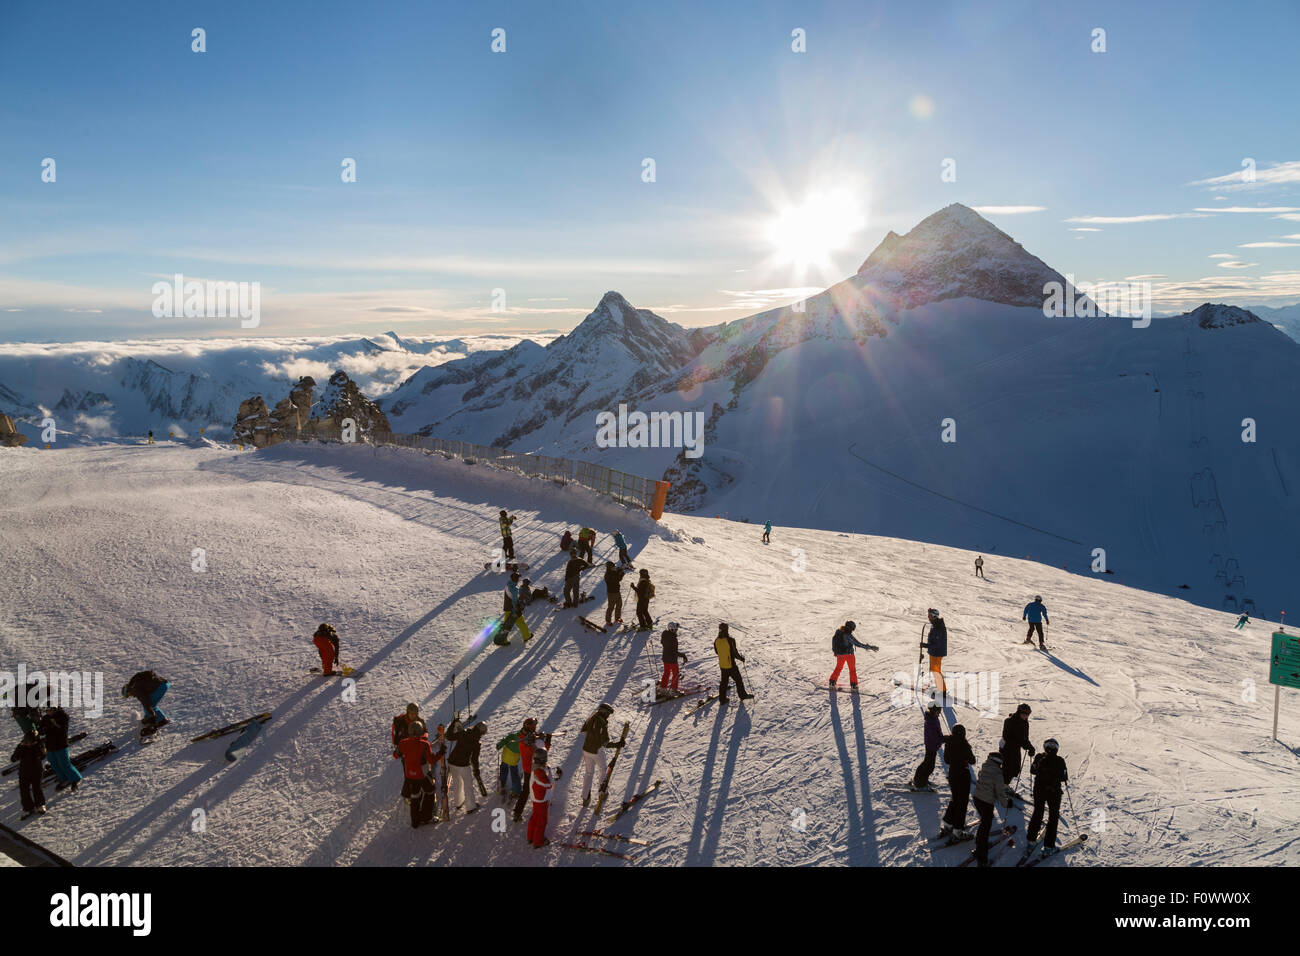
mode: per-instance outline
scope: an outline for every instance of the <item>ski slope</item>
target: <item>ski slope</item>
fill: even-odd
[[[0,820],[79,865],[862,865],[955,866],[968,850],[930,845],[946,801],[946,783],[935,796],[894,793],[922,757],[920,709],[890,678],[912,673],[925,608],[940,607],[951,631],[946,670],[997,673],[995,714],[960,705],[943,717],[966,725],[979,760],[996,747],[1002,718],[1024,700],[1032,705],[1031,740],[1055,736],[1070,767],[1072,804],[1063,804],[1063,836],[1089,826],[1089,844],[1042,866],[1300,864],[1295,803],[1299,792],[1300,698],[1285,690],[1278,744],[1271,741],[1272,689],[1266,684],[1270,624],[1233,631],[1233,615],[1022,560],[986,555],[987,582],[973,578],[971,552],[895,539],[778,527],[765,547],[756,525],[669,514],[660,525],[583,491],[399,450],[286,444],[256,453],[168,443],[11,451],[0,456],[0,579],[8,584],[0,610],[0,669],[104,670],[105,716],[72,724],[123,749],[91,769],[77,794],[47,792],[49,815],[20,823],[16,787],[5,778]],[[629,862],[555,848],[534,851],[513,822],[498,833],[491,811],[412,831],[388,741],[390,719],[411,699],[433,723],[449,719],[449,672],[469,678],[475,711],[488,722],[483,780],[495,787],[493,744],[531,714],[556,731],[553,765],[562,767],[548,834],[556,842],[587,826],[578,785],[581,721],[604,698],[632,728],[611,784],[610,804],[661,779],[664,785],[611,829],[653,841]],[[577,625],[573,611],[530,608],[533,642],[496,649],[480,633],[500,609],[503,576],[482,571],[497,542],[497,509],[517,514],[516,549],[533,580],[560,590],[558,535],[587,522],[601,531],[597,556],[619,526],[658,588],[652,614],[682,622],[683,682],[717,677],[711,644],[719,619],[733,623],[753,701],[684,716],[690,700],[643,709],[635,701],[643,679],[658,673],[658,635],[597,637]],[[162,707],[173,721],[147,750],[134,741],[139,707],[114,696],[131,672],[152,667],[173,683]],[[849,616],[879,652],[858,651],[862,696],[818,688],[831,668],[830,635]],[[307,673],[318,661],[307,637],[321,620],[337,625],[345,662],[363,671],[349,702],[340,683]],[[190,745],[189,737],[266,709],[275,717],[233,765],[222,759],[228,739]],[[1048,655],[1022,646],[1021,607],[1038,592],[1051,613]],[[583,612],[599,616],[605,590],[593,571],[585,586],[601,600]],[[192,549],[206,549],[207,572],[192,571]],[[5,720],[2,743],[12,748],[17,726]]]

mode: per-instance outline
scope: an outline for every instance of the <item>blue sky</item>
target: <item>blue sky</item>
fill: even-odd
[[[226,319],[155,319],[151,284],[167,276],[261,283],[264,335],[394,330],[409,335],[573,327],[609,288],[686,326],[733,319],[850,275],[890,228],[902,233],[948,202],[1038,210],[985,213],[1032,252],[1083,282],[1155,275],[1158,310],[1224,300],[1246,305],[1300,301],[1299,4],[802,3],[384,3],[8,3],[0,11],[0,339],[37,341],[163,335],[248,335]],[[768,225],[788,207],[829,190],[859,210],[858,228],[813,268],[776,261]],[[339,181],[344,157],[357,160],[357,183]],[[206,29],[207,53],[191,52],[192,28]],[[506,53],[491,52],[492,29],[506,30]],[[41,182],[43,158],[56,160],[57,182]],[[1091,52],[1093,28],[1106,30],[1106,53]],[[1238,178],[1246,157],[1257,163],[1253,185]],[[793,29],[806,30],[806,53],[791,51]],[[643,158],[656,160],[656,182],[641,181]],[[940,180],[943,159],[956,160],[956,182]],[[505,289],[506,312],[491,311],[493,289]]]

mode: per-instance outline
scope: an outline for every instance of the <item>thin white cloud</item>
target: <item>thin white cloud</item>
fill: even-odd
[[[1254,242],[1239,244],[1238,248],[1283,248],[1300,246],[1300,244],[1288,242],[1266,241]]]
[[[1258,263],[1245,263],[1240,261],[1232,260],[1230,261],[1223,261],[1218,264],[1220,268],[1239,269],[1244,269],[1253,267],[1258,265]]]
[[[1048,207],[1027,205],[1009,205],[1005,206],[992,205],[988,206],[974,206],[970,208],[983,215],[1011,215],[1033,213],[1044,211]]]
[[[1140,275],[1126,276],[1124,281],[1132,281],[1149,280],[1167,278],[1167,276],[1163,274],[1142,274]]]
[[[1063,221],[1070,222],[1097,224],[1125,224],[1169,220],[1181,218],[1198,218],[1202,217],[1194,213],[1176,213],[1172,214],[1145,214],[1129,216],[1084,216],[1067,218]],[[1199,213],[1205,210],[1198,210]]]
[[[1222,253],[1210,254],[1208,258],[1217,259],[1233,259],[1236,257],[1232,254]]]
[[[1288,161],[1269,165],[1262,168],[1256,167],[1253,172],[1253,180],[1247,181],[1244,177],[1247,171],[1244,167],[1222,175],[1192,182],[1187,185],[1220,187],[1226,190],[1236,190],[1247,189],[1253,186],[1270,186],[1294,183],[1300,183],[1300,161]]]
[[[1295,213],[1300,212],[1300,207],[1287,207],[1283,206],[1267,207],[1234,206],[1230,207],[1197,207],[1195,211],[1203,213]]]
[[[1291,221],[1300,221],[1300,213],[1288,213],[1275,216],[1273,218]]]
[[[1083,232],[1101,232],[1101,229],[1093,227],[1071,227],[1068,231]],[[1077,238],[1083,238],[1082,236]]]

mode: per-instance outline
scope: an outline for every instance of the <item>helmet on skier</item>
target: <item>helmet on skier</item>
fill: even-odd
[[[987,759],[1000,767],[1003,763],[1003,758],[1000,752],[994,751],[989,754]]]
[[[411,702],[406,705],[405,711],[408,716],[414,713],[418,718],[419,708],[417,704],[413,702]]]
[[[606,702],[602,702],[597,709],[597,713],[607,717],[613,714],[614,708]]]
[[[1035,595],[1034,599],[1037,603],[1042,601],[1042,599],[1041,595]]]
[[[499,514],[503,516],[507,515],[507,511],[505,509],[501,509],[499,513]]]
[[[513,571],[510,576],[510,580],[514,582],[518,582],[521,578],[519,571]]]
[[[417,738],[425,735],[427,730],[423,722],[418,720],[409,721],[407,732],[409,737]]]
[[[851,631],[855,630],[856,626],[855,622],[851,620],[846,621],[844,626],[845,630]]]
[[[951,732],[951,736],[961,739],[965,739],[966,730],[964,725],[957,724],[952,727]]]
[[[931,714],[937,714],[941,712],[941,707],[936,703],[932,703],[927,707],[927,712]]]
[[[1043,747],[1046,752],[1055,753],[1059,751],[1059,743],[1054,738],[1050,738],[1044,742]]]
[[[667,630],[672,631],[676,631],[680,626],[678,622],[674,621],[670,621],[667,626]]]
[[[537,721],[535,717],[527,717],[524,721],[522,726],[524,730],[532,731],[536,729]]]
[[[479,721],[477,725],[480,729],[483,734],[487,734],[488,727],[486,721]]]
[[[1023,714],[1027,716],[1033,712],[1029,704],[1021,703],[1017,709],[1017,714]]]
[[[534,769],[547,767],[548,758],[548,751],[543,747],[539,746],[534,750],[532,758],[532,765]]]
[[[936,618],[940,617],[940,613],[938,609],[934,608],[929,608],[927,612],[928,616],[934,617]]]

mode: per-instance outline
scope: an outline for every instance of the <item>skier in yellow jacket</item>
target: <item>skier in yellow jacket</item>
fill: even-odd
[[[736,664],[746,659],[738,652],[734,639],[730,636],[728,626],[725,622],[719,624],[718,633],[714,643],[721,673],[719,689],[719,704],[728,704],[727,692],[729,681],[734,681],[740,700],[747,700],[755,696],[746,692],[740,672]]]

